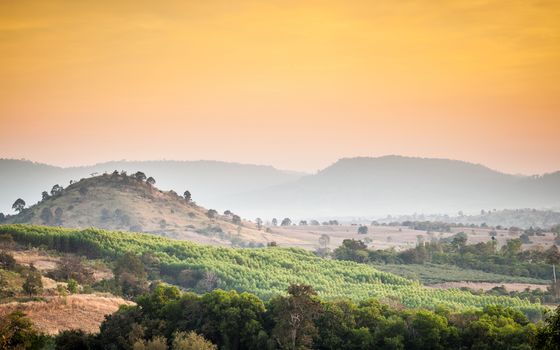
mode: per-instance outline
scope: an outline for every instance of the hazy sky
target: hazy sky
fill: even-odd
[[[406,1],[162,1],[50,1],[0,0],[0,157],[23,158],[60,165],[76,165],[119,159],[212,159],[267,164],[288,169],[313,171],[345,156],[397,154],[460,159],[484,164],[506,172],[539,173],[560,169],[560,1],[479,1],[475,0],[455,1],[410,0]]]

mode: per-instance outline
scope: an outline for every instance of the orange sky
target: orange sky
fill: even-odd
[[[77,165],[117,159],[212,159],[267,164],[288,169],[314,171],[344,156],[397,154],[460,159],[484,164],[507,172],[534,174],[560,169],[560,1],[434,1],[430,0],[388,1],[49,1],[0,1],[0,157],[23,158],[60,165]]]

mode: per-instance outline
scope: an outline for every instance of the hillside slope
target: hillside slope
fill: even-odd
[[[184,199],[173,191],[162,191],[145,181],[140,181],[132,176],[116,173],[101,175],[81,180],[62,190],[60,194],[53,195],[24,210],[19,214],[8,218],[5,223],[20,223],[81,228],[93,227],[112,230],[147,232],[178,239],[195,241],[200,243],[224,245],[264,245],[270,241],[289,244],[294,242],[280,236],[260,230],[249,221],[236,221],[233,214],[227,215],[215,214],[212,218],[208,216],[208,210]]]
[[[303,177],[293,182],[272,187],[267,189],[230,197],[230,204],[236,203],[238,211],[266,217],[275,216],[316,217],[371,216],[392,214],[439,213],[456,214],[459,210],[468,213],[478,213],[482,209],[533,208],[560,208],[560,172],[537,177],[527,177],[504,174],[479,165],[454,160],[414,158],[394,156],[375,158],[348,158],[340,160],[316,174]]]
[[[419,308],[434,308],[438,306],[445,306],[455,310],[475,309],[488,305],[498,305],[509,306],[535,314],[539,314],[543,308],[538,304],[534,304],[516,297],[478,296],[465,291],[432,289],[423,286],[416,282],[388,273],[377,270],[370,265],[320,258],[313,254],[300,249],[271,247],[258,249],[241,249],[206,246],[188,242],[172,240],[152,235],[94,230],[80,230],[22,225],[0,225],[0,234],[10,234],[19,245],[42,246],[60,251],[70,251],[98,258],[109,257],[115,258],[127,252],[138,254],[145,252],[153,253],[157,257],[159,273],[169,280],[177,279],[185,271],[192,275],[194,271],[204,271],[215,276],[214,287],[228,290],[247,291],[265,299],[284,293],[291,283],[303,283],[312,285],[320,296],[330,299],[345,298],[364,300],[372,297],[395,300],[408,307]]]

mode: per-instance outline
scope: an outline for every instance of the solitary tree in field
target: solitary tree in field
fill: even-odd
[[[261,218],[256,218],[255,220],[257,227],[258,231],[259,230],[262,228],[262,224],[263,222]]]
[[[292,223],[291,219],[289,218],[284,218],[281,223],[281,226],[290,226]]]
[[[273,226],[277,226],[278,222],[279,221],[275,218],[272,219],[272,224]]]
[[[26,204],[24,200],[20,198],[18,198],[13,204],[11,208],[19,213],[24,209]]]
[[[368,232],[368,227],[364,225],[360,225],[362,226],[359,226],[358,230],[358,234],[367,234]]]

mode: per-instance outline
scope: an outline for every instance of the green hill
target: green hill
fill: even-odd
[[[446,306],[456,310],[480,308],[486,305],[496,304],[513,307],[528,312],[538,313],[542,307],[518,298],[487,296],[476,296],[460,290],[442,290],[427,288],[416,282],[385,272],[379,271],[369,265],[324,259],[317,257],[311,253],[300,249],[274,248],[249,249],[227,248],[201,245],[189,242],[173,240],[157,236],[145,234],[106,231],[94,229],[81,230],[27,225],[1,225],[0,234],[11,234],[18,243],[83,254],[93,258],[113,258],[130,251],[136,253],[150,252],[155,254],[159,260],[159,268],[162,276],[174,277],[184,270],[211,271],[218,277],[217,288],[251,292],[265,299],[284,293],[290,283],[305,283],[314,286],[321,296],[328,299],[345,298],[360,300],[372,297],[395,300],[409,307],[433,308],[439,305]]]

